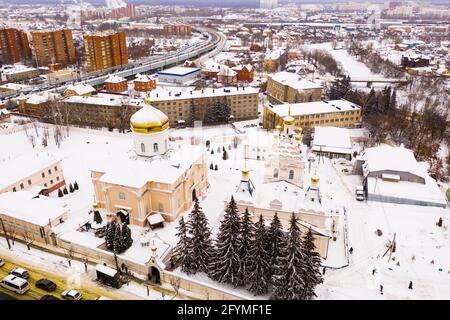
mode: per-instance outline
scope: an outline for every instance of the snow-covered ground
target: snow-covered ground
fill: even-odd
[[[317,165],[317,171],[320,178],[320,187],[324,197],[333,200],[346,208],[346,218],[340,219],[339,235],[342,239],[346,229],[348,233],[348,248],[341,239],[330,245],[330,261],[323,263],[331,267],[343,267],[347,261],[346,250],[353,246],[353,254],[349,255],[350,266],[335,270],[328,268],[325,275],[325,283],[318,288],[317,293],[320,299],[433,299],[450,297],[450,242],[449,238],[450,212],[446,209],[356,201],[354,195],[355,186],[361,183],[360,176],[348,175],[341,170],[345,167],[327,159]],[[49,146],[44,148],[37,137],[37,145],[34,150],[24,131],[0,135],[0,164],[26,154],[33,158],[43,153],[61,157],[66,181],[71,182],[77,181],[81,190],[61,198],[68,205],[70,218],[61,228],[61,232],[70,233],[89,218],[88,213],[94,201],[94,194],[89,169],[94,162],[106,154],[112,156],[132,150],[131,134],[112,134],[107,132],[72,128],[59,149],[55,144],[51,132]],[[203,146],[208,139],[215,154],[208,154],[208,168],[210,163],[219,165],[217,171],[209,170],[210,187],[200,201],[214,235],[217,231],[223,214],[224,200],[236,191],[241,177],[241,170],[245,167],[250,169],[250,176],[256,187],[261,186],[264,172],[264,161],[244,159],[242,143],[248,134],[258,132],[262,135],[269,134],[255,126],[256,120],[234,124],[240,133],[230,125],[197,128],[171,129],[170,135],[181,143],[197,143]],[[178,222],[166,223],[164,228],[155,230],[158,237],[173,245],[177,242],[175,235]],[[397,251],[390,256],[381,257],[387,249],[386,245],[396,234]],[[137,242],[135,248],[126,254],[142,262],[147,258],[136,251],[139,247]],[[229,155],[229,160],[222,160],[222,147],[226,148]],[[444,227],[439,228],[435,225],[440,216],[444,219]],[[233,140],[237,138],[241,142],[237,149],[233,148]],[[54,262],[36,257],[43,264],[47,263],[51,266]],[[384,295],[379,295],[379,284],[384,285]],[[136,290],[146,294],[146,288],[139,286]],[[413,281],[414,289],[408,290],[409,281]],[[378,228],[383,232],[381,236],[374,234]],[[34,129],[28,129],[28,135],[35,134]],[[306,171],[305,182],[310,175]],[[23,253],[27,259],[34,259]],[[139,230],[132,229],[136,235]],[[377,272],[372,276],[373,268]],[[196,280],[203,280],[200,275]],[[344,230],[346,220],[348,224]]]

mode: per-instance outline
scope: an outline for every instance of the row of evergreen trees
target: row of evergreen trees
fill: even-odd
[[[282,229],[281,222],[276,214],[267,228],[261,215],[257,223],[253,224],[248,210],[240,214],[233,196],[229,203],[220,226],[215,243],[213,243],[208,225],[208,221],[197,200],[187,222],[181,217],[177,235],[179,240],[173,252],[172,261],[175,265],[179,265],[182,271],[192,275],[198,272],[204,272],[211,278],[219,282],[231,284],[235,287],[244,287],[257,296],[271,293],[272,299],[313,299],[315,287],[322,282],[320,269],[321,259],[315,249],[313,233],[309,230],[303,238],[293,213],[291,218],[290,227],[286,234]]]
[[[106,247],[110,250],[117,254],[119,254],[130,248],[133,242],[131,235],[131,231],[129,227],[124,223],[118,223],[114,221],[111,221],[106,224],[105,237]]]

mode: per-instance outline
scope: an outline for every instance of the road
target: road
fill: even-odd
[[[18,263],[16,262],[12,263],[5,259],[5,265],[0,268],[0,277],[1,279],[8,275],[9,271],[15,267],[20,267],[29,271],[30,277],[29,281],[30,289],[25,295],[18,295],[0,286],[0,295],[5,295],[18,300],[39,300],[43,295],[50,294],[61,299],[60,294],[66,289],[67,279],[67,275],[63,275],[43,270],[38,270],[32,266],[22,262]],[[100,296],[104,296],[114,300],[133,300],[142,299],[141,297],[133,295],[129,293],[121,291],[98,284],[89,283],[89,282],[80,277],[80,287],[76,289],[81,292],[84,300],[94,300]],[[43,278],[48,279],[56,283],[57,288],[54,292],[50,293],[35,287],[36,281]]]

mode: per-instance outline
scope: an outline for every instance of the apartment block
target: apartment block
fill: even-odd
[[[316,101],[321,100],[323,93],[323,87],[318,83],[300,78],[299,75],[293,73],[282,71],[269,76],[267,84],[267,90],[269,101],[274,104],[286,103],[295,103]]]
[[[32,41],[37,62],[39,66],[47,66],[53,64],[58,63],[64,66],[75,63],[76,55],[71,29],[61,29],[63,30],[43,31],[39,31],[31,32]]]
[[[346,100],[342,99],[340,100],[320,101],[289,104],[288,103],[275,105],[269,104],[264,107],[263,122],[264,129],[273,129],[279,126],[283,127],[283,119],[289,115],[295,119],[295,125],[305,128],[313,128],[317,126],[327,126],[351,128],[358,127],[361,120],[361,110],[360,106]]]
[[[164,33],[167,35],[190,35],[192,32],[192,26],[188,25],[178,24],[168,24],[163,26]]]
[[[0,30],[0,64],[13,64],[22,61],[31,59],[31,51],[27,35],[24,31],[11,28],[4,28]]]
[[[87,70],[90,72],[127,64],[128,62],[128,52],[126,42],[126,36],[125,32],[119,32],[115,33],[106,33],[86,35],[84,37],[84,43],[87,66]]]

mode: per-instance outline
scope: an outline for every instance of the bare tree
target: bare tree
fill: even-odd
[[[26,231],[24,231],[22,235],[23,239],[24,240],[28,250],[32,249],[31,248],[31,246],[34,241],[34,239],[31,234],[30,234]]]

